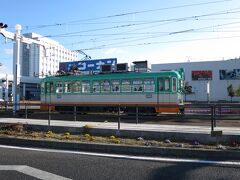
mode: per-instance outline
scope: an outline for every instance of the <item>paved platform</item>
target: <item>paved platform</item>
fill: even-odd
[[[196,139],[200,141],[208,143],[218,141],[227,141],[236,140],[240,141],[240,127],[217,127],[213,129],[217,131],[222,131],[222,137],[211,137],[211,126],[175,125],[149,124],[120,123],[120,131],[118,128],[118,122],[95,122],[73,121],[51,120],[50,123],[50,128],[48,125],[48,120],[31,119],[9,118],[0,118],[0,123],[22,123],[27,125],[33,127],[38,130],[43,130],[50,129],[56,132],[65,132],[67,131],[76,133],[81,131],[85,125],[90,125],[90,129],[91,133],[98,135],[116,135],[135,138],[140,136],[150,138],[173,138],[177,140],[192,140]]]

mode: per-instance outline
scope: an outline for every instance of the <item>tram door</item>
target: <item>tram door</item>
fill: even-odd
[[[163,112],[170,113],[176,113],[178,112],[178,108],[172,107],[173,102],[171,102],[171,88],[170,83],[171,81],[169,77],[160,77],[162,78],[158,78],[157,83],[157,103],[156,112],[161,113],[165,113]]]
[[[52,102],[52,95],[54,91],[54,86],[53,82],[49,82],[45,83],[44,99],[45,103],[46,104],[51,104]],[[48,106],[47,105],[43,105],[42,107],[41,105],[41,110],[47,110],[48,108]],[[52,111],[54,108],[52,105],[51,107]]]

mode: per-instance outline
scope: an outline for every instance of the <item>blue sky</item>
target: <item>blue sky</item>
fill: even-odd
[[[23,33],[34,32],[51,38],[59,42],[68,48],[75,50],[80,49],[90,56],[94,59],[103,58],[118,58],[118,62],[129,62],[141,60],[148,60],[151,64],[158,63],[195,61],[212,60],[218,60],[239,57],[240,23],[240,0],[170,0],[166,1],[154,0],[71,0],[2,0],[1,3],[0,21],[8,24],[8,31],[14,32],[14,26],[20,23],[23,27]],[[0,61],[8,72],[12,72],[12,41],[5,42],[4,37],[0,37]]]

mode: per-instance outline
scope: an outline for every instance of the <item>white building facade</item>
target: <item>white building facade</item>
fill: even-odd
[[[64,62],[77,61],[79,53],[75,51],[72,51],[66,48],[58,42],[48,38],[42,36],[35,33],[27,33],[22,36],[32,39],[36,40],[40,42],[45,45],[29,44],[21,43],[20,48],[20,60],[19,58],[20,66],[19,70],[20,72],[20,99],[35,100],[40,100],[40,89],[39,84],[41,79],[47,75],[51,75],[56,73],[59,69],[59,63]]]
[[[44,46],[35,44],[32,44],[29,45],[22,43],[22,49],[20,61],[20,76],[35,77],[41,77],[45,75],[54,74],[58,71],[59,67],[59,63],[62,62],[77,61],[78,59],[78,52],[67,49],[64,46],[53,40],[39,35],[34,33],[27,33],[29,34],[24,34],[24,37],[26,37],[40,41],[47,45]]]
[[[230,60],[214,61],[192,62],[175,63],[161,64],[152,64],[152,71],[157,71],[173,69],[183,68],[185,72],[185,82],[188,82],[189,85],[192,86],[192,94],[187,95],[187,101],[231,101],[231,97],[228,94],[227,86],[233,85],[234,90],[240,89],[240,59],[232,59]],[[240,97],[235,96],[232,100],[240,102]],[[207,86],[208,82],[210,86],[209,91],[209,96],[208,93]]]

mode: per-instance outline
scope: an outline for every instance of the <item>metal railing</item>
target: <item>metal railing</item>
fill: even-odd
[[[94,104],[90,105],[78,104],[69,104],[65,105],[59,104],[48,104],[25,102],[16,105],[20,108],[13,117],[25,117],[26,119],[31,118],[33,119],[36,118],[48,119],[48,124],[50,127],[52,118],[55,116],[60,119],[63,113],[64,115],[64,120],[72,120],[77,121],[82,116],[88,115],[92,118],[95,114],[97,117],[97,119],[112,118],[112,122],[117,120],[118,124],[118,129],[120,129],[121,122],[124,118],[124,122],[134,122],[137,124],[142,122],[153,121],[178,120],[176,121],[188,124],[187,120],[193,120],[197,119],[202,121],[200,122],[207,122],[211,124],[211,130],[214,131],[214,129],[217,125],[217,121],[226,121],[231,120],[240,121],[240,103],[200,103],[180,105],[171,105],[167,104],[155,105],[149,106],[153,108],[165,108],[169,109],[173,108],[178,109],[178,112],[172,113],[163,112],[159,114],[147,111],[143,112],[143,109],[147,106],[140,104],[114,104],[98,105]],[[12,103],[6,103],[2,102],[4,103],[0,103],[0,111],[1,115],[7,115],[11,117],[13,116],[12,111],[14,104]],[[107,112],[91,111],[87,111],[87,107],[99,110],[99,108],[106,109],[110,109],[113,111]],[[55,107],[61,107],[62,110],[57,111]],[[132,111],[124,111],[129,108]],[[38,114],[35,117],[34,114]],[[103,118],[99,118],[101,115]]]

